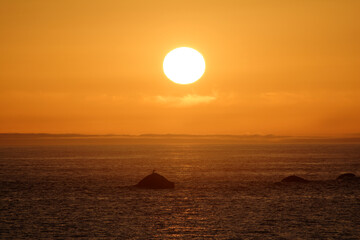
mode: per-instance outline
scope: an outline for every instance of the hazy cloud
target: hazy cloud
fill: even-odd
[[[306,97],[304,95],[288,92],[268,92],[266,93],[260,94],[260,99],[267,103],[267,104],[278,105],[286,105],[297,104],[297,103],[306,101]]]
[[[189,94],[184,96],[179,97],[175,96],[162,96],[160,95],[155,97],[155,102],[162,104],[165,104],[173,106],[182,107],[192,106],[196,105],[209,103],[214,101],[215,99],[216,101],[216,96],[205,96],[193,94]]]

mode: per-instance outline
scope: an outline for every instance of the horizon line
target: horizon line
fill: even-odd
[[[265,134],[261,134],[257,133],[251,134],[188,134],[166,133],[163,134],[159,133],[154,133],[132,134],[98,134],[76,133],[53,133],[35,132],[31,133],[13,132],[0,132],[0,136],[5,136],[14,135],[21,136],[19,135],[28,136],[35,136],[33,135],[42,136],[60,136],[77,137],[75,136],[82,137],[252,137],[275,138],[355,138],[360,138],[360,133],[335,134],[321,135],[287,135]]]

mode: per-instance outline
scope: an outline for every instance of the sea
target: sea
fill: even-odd
[[[190,143],[125,143],[119,144],[86,144],[18,145],[0,146],[0,239],[70,239],[74,238],[93,239],[360,239],[360,181],[339,181],[335,179],[341,174],[350,172],[360,176],[360,144],[316,143]],[[176,184],[174,189],[139,189],[133,186],[154,170]],[[281,183],[282,178],[293,175],[308,179],[310,183]]]

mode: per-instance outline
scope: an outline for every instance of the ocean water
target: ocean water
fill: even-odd
[[[195,144],[145,144],[42,146],[0,146],[0,198],[1,204],[0,239],[66,239],[70,238],[99,239],[360,239],[360,182],[340,182],[335,180],[340,173],[350,172],[360,175],[360,144]],[[154,170],[176,184],[174,190],[148,190],[131,187]],[[312,181],[306,184],[277,184],[282,178],[294,174]]]

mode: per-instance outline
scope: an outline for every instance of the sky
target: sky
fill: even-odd
[[[356,0],[234,0],[180,0],[128,0],[76,0],[1,0],[0,5],[0,132],[40,133],[129,134],[158,133],[189,134],[264,134],[287,135],[343,135],[360,133],[360,1]],[[179,47],[191,47],[200,52],[206,61],[206,71],[202,78],[193,84],[185,85],[176,84],[167,79],[162,69],[163,59],[168,52]]]

